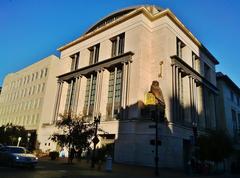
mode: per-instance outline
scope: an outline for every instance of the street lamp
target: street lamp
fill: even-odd
[[[95,131],[94,137],[92,141],[93,141],[94,146],[92,156],[92,160],[91,167],[94,168],[96,159],[95,160],[95,156],[96,146],[99,141],[98,136],[97,138],[98,125],[100,124],[101,114],[99,113],[98,115],[94,116]]]

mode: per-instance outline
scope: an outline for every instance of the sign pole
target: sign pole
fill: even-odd
[[[97,138],[98,124],[100,124],[100,120],[101,116],[100,113],[98,116],[94,117],[95,129],[95,135],[93,139],[94,149],[93,147],[92,157],[91,168],[94,168],[95,167],[95,163],[96,159],[95,156],[96,146],[99,141],[98,136]]]
[[[155,175],[157,176],[159,175],[158,164],[159,159],[158,154],[158,104],[156,105],[155,118],[155,126],[156,126],[155,130],[156,128],[155,133]]]

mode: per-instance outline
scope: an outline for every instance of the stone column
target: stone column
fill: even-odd
[[[75,93],[74,104],[74,108],[73,112],[76,113],[77,113],[78,102],[80,89],[81,84],[81,80],[82,76],[78,76],[76,79],[76,85],[75,83],[76,87]]]
[[[125,105],[129,105],[129,100],[130,86],[130,82],[131,68],[131,62],[130,60],[127,64],[127,69],[126,73],[127,77],[127,81],[126,86],[127,84],[126,89],[126,98]]]
[[[175,80],[176,78],[175,83],[175,94],[176,98],[175,103],[176,107],[175,105],[175,110],[176,116],[175,114],[176,118],[175,116],[175,121],[178,121],[179,117],[179,102],[180,104],[179,97],[179,67],[176,66],[175,75]]]
[[[102,90],[103,80],[104,69],[101,69],[100,73],[100,77],[98,78],[100,78],[99,85],[99,93],[98,104],[97,111],[100,112],[100,107],[102,94]]]
[[[96,115],[97,113],[98,98],[98,94],[99,82],[99,75],[100,71],[95,72],[97,73],[96,80],[95,92],[94,103],[93,115]]]
[[[198,91],[197,84],[197,80],[194,80],[194,90],[195,98],[194,96],[195,102],[194,100],[195,111],[194,109],[195,113],[195,121],[197,124],[199,120],[198,113],[199,113],[198,110]]]
[[[127,81],[127,77],[126,73],[127,75],[126,71],[127,73],[126,69],[127,71],[126,67],[126,63],[124,61],[122,69],[122,87],[121,102],[121,106],[124,110],[126,106],[126,91]]]
[[[176,85],[175,87],[176,81],[176,68],[174,64],[172,64],[172,121],[175,121],[176,113],[175,115],[176,108],[175,110],[176,102]]]
[[[198,89],[198,106],[199,110],[198,108],[199,116],[199,127],[204,128],[205,128],[204,115],[204,103],[203,92],[202,85],[201,83],[198,87],[199,91]]]
[[[59,111],[59,107],[61,98],[63,83],[63,81],[58,81],[57,91],[56,96],[54,109],[54,113],[52,122],[55,123],[57,119]]]
[[[191,118],[192,123],[194,120],[194,91],[193,80],[192,76],[189,76],[189,81],[190,95],[190,104]]]
[[[180,122],[184,121],[183,120],[183,116],[182,118],[183,114],[183,109],[184,105],[183,107],[182,94],[183,94],[182,91],[183,90],[182,85],[182,73],[181,69],[179,69],[178,76],[178,91],[179,89],[178,94],[179,92],[178,96],[179,100],[178,98],[179,102],[178,109],[179,115],[178,113],[179,119]]]
[[[125,69],[126,74],[125,72],[126,76],[125,77],[126,81],[125,86],[126,84],[125,97],[124,95],[125,99],[125,105],[124,103],[125,109],[124,118],[128,118],[129,116],[129,109],[128,107],[130,103],[129,99],[130,89],[130,85],[131,81],[130,83],[131,71],[131,61],[128,61],[126,67],[125,65],[126,71]]]
[[[89,91],[88,96],[88,100],[87,111],[87,115],[89,115],[89,113],[90,101],[92,86],[93,78],[93,74],[91,74],[90,83]]]
[[[67,111],[69,115],[69,112],[72,112],[72,111],[70,111],[71,108],[70,108],[70,104],[72,99],[72,92],[73,92],[73,83],[74,82],[72,78],[71,83],[70,83],[70,91],[69,91],[69,97],[68,97],[68,101],[67,101]],[[72,114],[72,113],[71,114]]]
[[[117,71],[117,67],[115,67],[114,72],[114,83],[113,87],[114,85],[113,90],[113,97],[112,110],[112,118],[114,116],[114,112],[115,102],[115,91],[116,83]]]
[[[99,113],[99,109],[101,100],[101,95],[102,87],[103,71],[105,70],[101,69],[98,71],[97,72],[97,76],[95,96],[95,103],[94,110],[95,114],[98,114]]]

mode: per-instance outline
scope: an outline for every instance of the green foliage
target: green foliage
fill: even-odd
[[[84,118],[82,117],[73,117],[69,114],[64,114],[66,115],[61,115],[61,120],[59,120],[56,124],[57,127],[61,133],[57,133],[53,134],[50,138],[52,141],[56,142],[62,147],[67,147],[69,150],[72,146],[78,149],[86,150],[90,146],[91,142],[91,138],[93,137],[94,133],[94,125],[95,124],[86,122]]]
[[[27,146],[27,136],[28,132],[26,131],[24,127],[20,126],[15,126],[11,124],[7,124],[0,127],[0,143],[8,145],[17,145],[18,141],[19,136],[20,137],[22,138],[20,144],[20,146]]]
[[[233,150],[232,143],[230,138],[225,132],[221,130],[216,130],[218,131],[210,131],[208,135],[203,135],[199,136],[198,140],[199,152],[199,158],[202,160],[208,160],[216,162],[218,162],[222,161],[226,158],[230,156]]]

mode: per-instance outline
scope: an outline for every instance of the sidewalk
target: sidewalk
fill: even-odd
[[[154,178],[156,177],[154,173],[154,168],[150,167],[139,166],[122,164],[114,163],[113,164],[112,172],[106,172],[105,169],[105,165],[104,163],[99,171],[99,169],[97,164],[96,164],[94,169],[90,167],[92,163],[87,163],[86,160],[77,161],[75,158],[73,165],[67,165],[67,161],[68,160],[59,158],[59,159],[55,161],[51,161],[52,164],[56,164],[70,171],[75,172],[73,171],[78,172],[85,176],[90,177],[101,177],[128,178]],[[232,178],[239,177],[237,176],[223,175],[209,176],[194,175],[190,176],[180,171],[173,170],[169,169],[159,169],[159,177],[164,178],[192,178],[190,177],[199,178],[203,177],[208,178],[222,178],[227,177]],[[42,158],[39,160],[43,161],[47,161],[50,159],[48,158]]]

